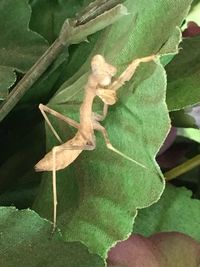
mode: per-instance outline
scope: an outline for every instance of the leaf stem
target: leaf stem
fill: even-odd
[[[165,173],[164,174],[165,179],[168,181],[174,179],[182,174],[183,174],[200,165],[200,154],[190,159],[182,164],[181,164],[178,166]]]
[[[83,41],[87,38],[88,35],[92,34],[97,31],[102,29],[111,24],[123,16],[127,14],[126,8],[122,5],[118,5],[114,6],[114,3],[118,4],[120,0],[113,0],[107,1],[103,0],[99,0],[94,2],[95,3],[101,5],[101,11],[105,13],[98,15],[94,12],[99,12],[97,8],[94,10],[92,18],[87,22],[84,25],[82,17],[87,17],[87,12],[90,12],[90,8],[86,9],[86,14],[83,13],[80,17],[81,25],[78,24],[76,19],[70,19],[65,20],[58,38],[54,42],[39,59],[27,72],[11,92],[0,108],[0,122],[4,119],[28,90],[40,77],[47,69],[60,54],[66,46]],[[107,5],[111,1],[113,5]]]

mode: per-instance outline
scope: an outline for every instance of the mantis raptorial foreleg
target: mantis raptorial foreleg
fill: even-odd
[[[120,88],[125,84],[125,82],[129,81],[133,76],[137,68],[140,64],[140,63],[144,63],[149,62],[156,59],[156,55],[152,55],[145,57],[136,59],[131,62],[125,70],[109,87],[110,90],[112,90],[116,91]]]
[[[46,114],[46,112],[65,122],[71,126],[72,126],[77,129],[79,128],[79,123],[78,123],[70,118],[65,116],[62,114],[40,103],[39,108],[45,120],[52,131],[52,132],[56,138],[60,143],[64,143],[63,142],[54,128],[52,124]]]
[[[104,104],[103,109],[103,110],[102,114],[93,113],[93,117],[95,121],[102,121],[106,118],[108,111],[108,107],[110,107],[106,104]]]

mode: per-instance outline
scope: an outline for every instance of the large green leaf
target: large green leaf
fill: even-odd
[[[200,36],[188,39],[185,39],[181,45],[182,48],[179,55],[175,57],[175,58],[166,68],[168,76],[167,100],[167,104],[170,111],[182,109],[195,104],[200,103]]]
[[[199,241],[200,241],[200,227],[199,223],[200,211],[200,200],[191,199],[191,192],[184,188],[176,188],[168,185],[165,190],[163,195],[159,201],[151,207],[147,209],[141,211],[140,210],[135,223],[134,232],[142,234],[148,236],[161,231],[176,231],[184,233],[190,236]]]
[[[156,172],[158,168],[155,162],[155,156],[165,137],[170,127],[167,108],[165,103],[166,75],[163,66],[157,61],[141,66],[137,72],[134,79],[120,90],[119,101],[114,107],[110,108],[108,116],[104,124],[107,130],[112,143],[119,150],[147,166],[148,171],[107,150],[101,136],[97,133],[97,148],[93,151],[84,151],[80,157],[68,168],[57,173],[58,197],[58,221],[66,239],[72,241],[79,240],[88,246],[90,250],[105,257],[108,249],[118,240],[124,239],[131,233],[133,221],[137,213],[137,209],[147,207],[159,199],[164,187],[164,182]],[[118,67],[120,73],[130,61],[141,56],[159,53],[160,47],[163,54],[177,52],[177,43],[173,42],[177,25],[180,25],[186,14],[191,0],[177,1],[175,6],[173,0],[157,1],[134,1],[130,0],[125,2],[130,14],[117,23],[105,30],[101,33],[89,58],[76,74],[63,85],[58,94],[53,97],[49,104],[53,108],[68,116],[78,119],[79,109],[82,98],[84,85],[87,80],[91,56],[97,53],[103,54],[109,62]],[[34,207],[42,216],[52,219],[52,206],[51,173],[45,174],[39,194]],[[54,119],[53,121],[64,141],[74,135],[75,131]],[[52,148],[55,143],[52,138],[52,134],[47,130],[47,148]],[[100,111],[100,105],[96,104],[95,109]]]
[[[100,267],[104,267],[104,262],[96,255],[89,254],[87,248],[77,242],[64,242],[59,232],[56,232],[52,237],[51,231],[53,226],[46,220],[42,219],[34,212],[30,210],[25,210],[17,211],[14,207],[8,208],[0,207],[0,230],[1,234],[0,243],[0,265],[6,267],[18,266],[23,267],[28,266],[32,267],[39,266],[37,267],[47,266],[51,267],[55,266],[62,267],[92,267],[90,266]]]

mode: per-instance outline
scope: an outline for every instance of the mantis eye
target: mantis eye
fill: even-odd
[[[95,75],[97,80],[98,80],[99,85],[103,87],[107,86],[111,84],[111,79],[116,73],[116,69],[115,67],[111,65],[106,62],[103,56],[99,55],[96,55],[92,58],[91,65],[93,75]]]

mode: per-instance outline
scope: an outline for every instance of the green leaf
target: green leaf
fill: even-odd
[[[190,236],[199,241],[200,241],[200,227],[199,223],[200,211],[200,201],[191,198],[192,195],[190,191],[184,188],[176,188],[172,186],[168,185],[165,190],[164,193],[158,203],[147,209],[140,211],[135,222],[134,233],[139,233],[148,236],[161,231],[176,231],[184,233]]]
[[[43,36],[51,43],[53,42],[58,35],[61,27],[66,18],[70,18],[74,17],[75,13],[79,10],[82,5],[82,1],[78,0],[57,1],[53,0],[33,0],[35,1],[31,1],[32,13],[30,24],[31,29],[32,29],[39,33]]]
[[[183,109],[171,112],[170,113],[171,122],[174,127],[191,128],[199,128],[199,124],[198,124],[196,119],[191,112],[191,108],[185,108],[187,109]]]
[[[193,0],[192,4],[192,8],[193,8],[200,3],[200,0]]]
[[[89,267],[93,266],[98,267],[103,267],[104,265],[103,261],[98,256],[90,254],[89,253],[86,247],[77,242],[64,242],[59,232],[56,232],[52,237],[52,225],[48,221],[41,218],[34,212],[30,210],[25,210],[17,211],[14,207],[10,208],[0,207],[0,230],[1,234],[0,243],[0,265],[7,267],[19,266],[21,267],[28,266],[32,267],[39,266],[37,267],[47,266],[51,267],[55,266],[64,267]]]
[[[1,65],[14,68],[19,71],[24,72],[28,70],[38,58],[47,48],[47,44],[45,40],[39,35],[28,28],[30,17],[31,11],[27,0],[18,0],[14,1],[10,0],[2,0],[0,3],[0,32],[1,36],[0,41],[0,59]]]
[[[14,72],[13,73],[13,68],[6,67],[4,66],[0,66],[0,96],[0,100],[2,100],[6,98],[8,94],[8,89],[13,85],[16,80],[16,76]]]
[[[200,1],[198,0],[193,0],[190,12],[187,17],[187,21],[193,21],[197,23],[198,24],[200,24],[200,18],[199,14],[200,10]]]
[[[198,129],[189,128],[185,129],[187,128],[180,129],[182,128],[178,129],[178,135],[183,136],[190,139],[195,141],[199,143],[200,143],[200,130]]]
[[[175,58],[166,68],[168,77],[167,98],[167,104],[170,111],[179,110],[184,108],[195,104],[200,103],[200,48],[199,50],[200,44],[200,36],[188,39],[185,39],[181,45],[182,49],[180,51],[179,55],[175,57]]]
[[[66,240],[74,241],[79,240],[88,246],[90,250],[104,257],[111,246],[118,240],[125,239],[131,232],[134,219],[137,213],[137,209],[146,207],[157,201],[162,193],[164,186],[164,182],[156,172],[159,168],[155,163],[155,156],[165,138],[170,126],[169,122],[168,113],[165,102],[166,76],[164,69],[159,62],[153,62],[140,67],[133,80],[120,90],[118,103],[110,109],[104,124],[113,145],[122,152],[147,166],[147,171],[106,149],[102,136],[97,133],[97,148],[93,151],[84,151],[74,163],[64,170],[57,172],[58,208],[58,222],[64,234]],[[100,34],[91,54],[78,72],[66,82],[48,104],[54,109],[69,117],[78,119],[80,103],[83,95],[83,89],[88,77],[90,62],[92,55],[99,53],[105,56],[106,60],[118,67],[118,74],[124,70],[129,62],[138,57],[159,53],[160,48],[168,44],[161,53],[177,53],[177,43],[169,41],[176,30],[176,26],[180,25],[186,14],[191,1],[178,1],[174,9],[172,0],[157,2],[153,1],[134,1],[130,0],[125,2],[128,9],[129,15],[123,18],[117,23],[105,30]],[[52,206],[51,173],[45,174],[38,197],[33,207],[43,216],[52,219]],[[67,140],[74,135],[75,131],[54,119],[52,119],[55,126],[63,140]],[[52,138],[52,134],[47,129],[47,148],[51,148],[56,144]],[[94,109],[100,111],[102,106],[97,102]]]
[[[30,31],[28,27],[31,11],[27,0],[18,0],[14,1],[10,0],[2,0],[0,3],[0,35],[1,33],[0,43],[0,100],[3,100],[8,94],[8,89],[13,85],[16,80],[16,76],[14,72],[15,69],[21,72],[27,71],[34,63],[37,59],[48,47],[46,41],[40,36],[34,32]]]

